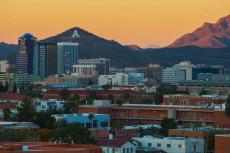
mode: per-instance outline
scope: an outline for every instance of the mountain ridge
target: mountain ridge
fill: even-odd
[[[202,26],[193,31],[193,32],[185,34],[179,38],[177,39],[171,44],[167,46],[168,48],[173,47],[192,46],[196,46],[204,48],[217,48],[230,47],[230,15],[227,16],[222,18],[221,18],[215,23],[209,23],[205,22]]]

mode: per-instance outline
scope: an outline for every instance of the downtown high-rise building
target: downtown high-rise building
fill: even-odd
[[[78,60],[78,49],[79,43],[67,42],[58,42],[57,45],[57,73],[60,74],[71,74],[73,70],[73,65],[77,64]]]
[[[35,64],[37,59],[36,54],[37,42],[37,38],[32,35],[32,34],[27,33],[22,36],[18,38],[18,58],[17,65],[18,71],[19,73],[34,74],[35,70],[34,67]]]
[[[57,74],[57,44],[55,43],[39,43],[38,47],[37,64],[35,64],[36,68],[35,67],[36,73],[35,73],[38,77],[39,75],[41,79],[44,79],[50,75],[54,75]]]

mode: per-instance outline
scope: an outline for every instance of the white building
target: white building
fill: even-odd
[[[102,148],[102,152],[105,153],[136,153],[136,146],[131,142],[121,139],[117,139],[113,138],[112,134],[111,136],[110,134],[109,139],[100,139],[97,141],[97,145],[101,146]]]
[[[94,64],[75,64],[77,65],[73,65],[73,70],[72,75],[74,75],[82,77],[90,77],[97,76],[96,65]]]
[[[62,101],[54,99],[45,100],[35,99],[34,102],[34,104],[36,111],[40,112],[41,111],[46,111],[51,109],[56,110],[63,110],[64,108],[65,101]]]
[[[106,84],[115,85],[139,85],[143,84],[144,78],[144,74],[142,73],[117,73],[113,75],[100,75],[99,79],[98,80],[98,84],[101,85],[108,85]]]
[[[163,69],[162,74],[162,83],[166,83],[174,85],[178,83],[179,81],[184,80],[192,80],[192,67],[193,69],[194,65],[193,66],[190,62],[184,61],[177,64],[172,67],[170,67]]]
[[[6,72],[4,73],[8,72],[9,68],[10,68],[10,64],[9,64],[8,60],[0,60],[0,72]]]
[[[149,136],[143,136],[145,137],[141,137],[133,138],[135,144],[139,145],[139,148],[145,148],[154,149],[154,148],[163,150],[168,153],[204,153],[204,139],[189,138],[177,137],[168,137],[160,138]]]

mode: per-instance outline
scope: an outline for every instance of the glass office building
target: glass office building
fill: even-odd
[[[79,43],[65,42],[61,42],[57,43],[57,68],[58,74],[71,74],[73,70],[73,65],[77,64],[78,60],[78,49]]]
[[[18,62],[17,68],[18,66],[18,72],[21,73],[34,74],[34,66],[35,60],[34,62],[35,56],[35,50],[37,43],[37,38],[32,35],[32,34],[27,33],[22,36],[18,38],[18,59],[17,64]]]

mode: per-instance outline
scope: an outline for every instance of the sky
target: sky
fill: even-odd
[[[115,40],[123,44],[135,44],[144,47],[148,47],[152,45],[166,46],[184,34],[191,32],[202,25],[205,22],[215,23],[219,18],[230,15],[230,0],[0,0],[0,42],[17,43],[17,38],[21,35],[28,32],[31,33],[39,39],[42,39],[59,33],[73,27],[80,27],[95,34],[110,40]]]

